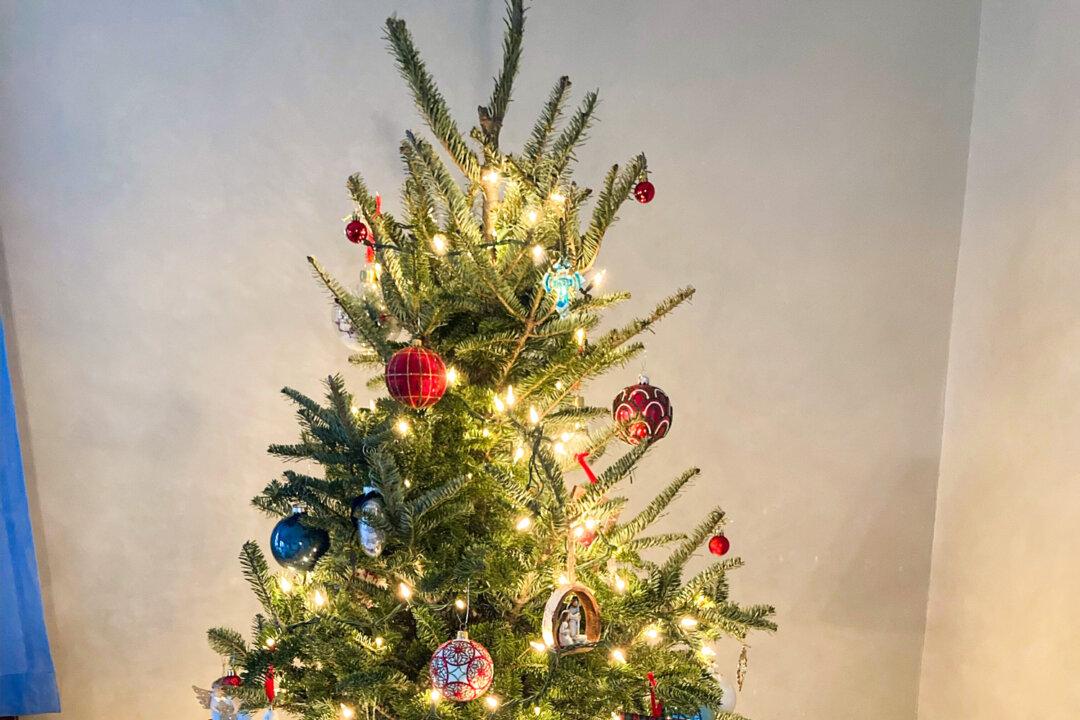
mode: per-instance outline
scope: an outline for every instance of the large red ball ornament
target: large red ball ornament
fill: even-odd
[[[439,354],[421,347],[418,342],[412,346],[403,349],[394,354],[387,363],[385,371],[385,380],[390,395],[396,400],[412,408],[424,408],[432,406],[440,400],[445,392],[447,383],[445,365]]]
[[[456,638],[439,646],[430,660],[429,671],[433,686],[445,698],[459,702],[471,701],[483,695],[491,686],[494,676],[494,667],[490,654],[484,646],[469,639],[466,632],[461,631]]]
[[[650,181],[645,180],[636,184],[633,191],[634,196],[639,203],[644,204],[651,202],[655,195],[655,187]]]
[[[646,441],[658,440],[667,434],[673,419],[673,411],[668,396],[660,389],[649,384],[647,376],[640,376],[638,384],[626,387],[615,398],[612,405],[613,417],[620,427],[620,434],[625,441],[633,445]]]
[[[730,542],[723,534],[718,534],[711,538],[708,545],[709,551],[716,556],[723,556],[730,550]]]
[[[367,241],[369,237],[369,230],[365,223],[358,220],[353,220],[346,225],[345,234],[348,240],[355,244],[360,244]]]

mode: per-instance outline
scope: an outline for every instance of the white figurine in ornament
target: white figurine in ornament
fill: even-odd
[[[560,616],[560,623],[558,633],[558,642],[559,646],[564,648],[576,644],[576,637],[571,631],[569,610],[564,610]]]
[[[582,612],[580,600],[577,596],[573,596],[566,611],[568,615],[568,633],[573,639],[574,644],[582,643],[586,641],[586,637],[581,631],[581,619]]]

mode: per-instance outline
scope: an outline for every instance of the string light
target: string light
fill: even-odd
[[[602,285],[605,279],[606,273],[606,269],[602,269],[595,273],[591,282],[591,286],[598,288]]]
[[[376,408],[376,404],[374,399],[370,399],[372,400],[369,400],[369,409],[371,412],[375,412]]]
[[[516,530],[523,532],[528,531],[532,524],[532,518],[529,516],[523,516],[518,519],[515,525]]]
[[[566,574],[560,574],[558,581],[560,585],[569,585],[569,579]]]
[[[456,609],[460,611],[464,611],[466,607],[465,601],[461,598],[457,598],[454,603]]]
[[[350,408],[350,412],[354,415],[358,414],[360,410],[358,406],[354,404],[351,404]]]
[[[567,432],[563,432],[560,436],[560,440],[565,443],[566,442],[570,442],[568,441],[572,438],[571,433]]]
[[[374,640],[376,647],[380,649],[384,646],[385,642],[384,638],[378,635]]]
[[[555,382],[555,386],[556,390],[561,391],[563,390],[565,386],[563,382],[559,380]]]
[[[597,521],[592,518],[586,518],[584,522],[585,528],[590,531],[596,530],[597,525]]]
[[[513,459],[515,463],[521,460],[524,456],[525,452],[524,447],[519,445],[515,449]]]
[[[287,593],[291,592],[294,586],[292,581],[285,575],[281,575],[278,579],[278,583],[279,587],[282,592]]]
[[[530,208],[526,213],[526,224],[530,226],[534,226],[538,222],[539,218],[539,211],[534,208]]]
[[[566,450],[564,443],[560,442],[556,442],[553,447],[554,452],[559,455],[565,454]]]
[[[398,594],[403,600],[408,601],[412,597],[413,591],[411,587],[407,583],[401,582],[398,587]]]
[[[627,586],[626,582],[620,575],[616,574],[614,580],[614,587],[616,592],[621,593],[625,592]]]
[[[566,196],[557,190],[553,190],[549,195],[549,199],[554,203],[558,204],[562,204],[566,200]]]
[[[321,609],[326,605],[328,600],[327,596],[323,590],[317,587],[312,594],[312,603],[317,609]]]
[[[430,699],[432,703],[438,703],[442,698],[442,694],[437,688],[432,688],[430,692]]]
[[[620,648],[616,648],[611,651],[611,656],[612,660],[619,664],[623,664],[627,662],[626,656],[624,651]]]
[[[698,624],[698,619],[688,616],[684,616],[686,617],[681,618],[679,622],[680,626],[684,628],[689,629],[696,627]]]
[[[441,233],[436,233],[432,238],[432,250],[438,255],[444,255],[448,250],[448,244],[447,237]]]
[[[399,419],[395,425],[395,429],[398,434],[403,436],[407,435],[410,429],[410,425],[406,419],[402,418],[403,419]]]
[[[573,534],[576,539],[579,539],[585,536],[585,528],[581,525],[575,525],[573,529]]]
[[[546,652],[547,646],[542,642],[533,640],[529,642],[530,647],[535,651],[539,653]]]
[[[498,171],[494,169],[490,169],[482,174],[482,180],[486,183],[490,184],[494,184],[498,183],[500,179],[500,175]]]
[[[541,712],[542,712],[540,706],[535,706],[534,705],[533,710],[534,715],[540,716]]]
[[[530,423],[534,425],[538,424],[540,420],[540,416],[535,406],[530,406],[529,411],[529,417]]]
[[[516,397],[512,385],[508,385],[505,397],[506,407],[513,407],[516,401]]]
[[[452,385],[456,383],[459,378],[458,371],[452,366],[447,368],[445,377],[448,384]]]
[[[344,704],[340,704],[341,717],[347,720],[351,720],[355,715],[355,711],[350,707]]]
[[[533,259],[537,263],[541,262],[544,257],[545,251],[542,245],[537,244],[532,247],[531,251]]]
[[[577,328],[575,332],[575,340],[579,347],[584,347],[586,339],[586,332],[585,328]]]
[[[500,701],[498,697],[493,695],[487,695],[485,698],[485,703],[487,707],[490,711],[496,711],[500,705]]]
[[[490,437],[490,431],[486,426],[482,428],[481,433],[482,437],[486,437],[484,438]]]
[[[703,656],[708,657],[714,657],[716,654],[715,650],[707,645],[703,645],[700,651]]]
[[[273,649],[276,644],[276,639],[273,637],[268,637],[265,641],[265,647],[268,649]]]
[[[501,398],[496,394],[493,399],[493,404],[496,412],[501,413],[507,408]]]
[[[652,641],[657,640],[660,636],[660,630],[654,625],[646,628],[643,633],[648,640]]]
[[[403,483],[405,488],[407,489],[411,488],[412,484],[411,480],[407,478],[403,480]]]

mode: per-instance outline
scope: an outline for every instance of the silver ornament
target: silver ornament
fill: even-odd
[[[377,557],[382,554],[385,544],[385,531],[375,525],[385,520],[385,510],[381,494],[372,487],[365,487],[363,495],[353,502],[353,514],[360,543],[365,554],[371,557]]]

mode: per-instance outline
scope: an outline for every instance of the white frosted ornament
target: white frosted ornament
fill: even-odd
[[[722,712],[734,712],[737,698],[737,693],[735,684],[722,673],[717,672],[714,676],[721,688],[723,693],[721,702],[718,709]]]

